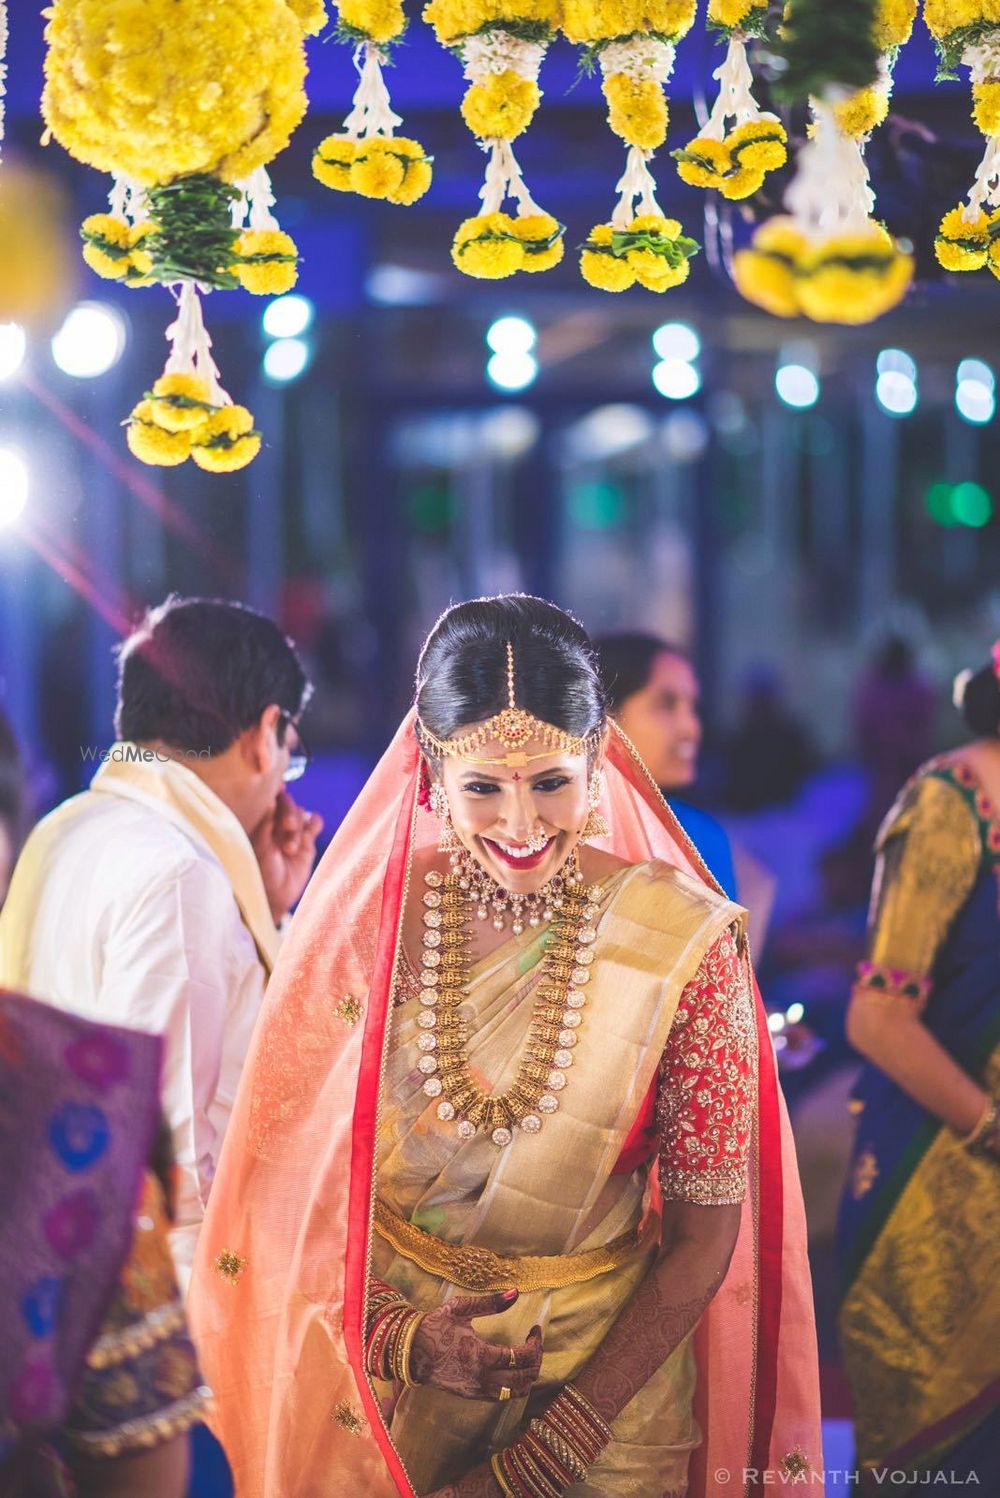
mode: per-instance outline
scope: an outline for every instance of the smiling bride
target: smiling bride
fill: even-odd
[[[294,920],[272,979],[207,1209],[190,1311],[240,1498],[319,1498],[324,1495],[532,1498],[744,1494],[760,1472],[811,1478],[810,1492],[822,1492],[816,1352],[800,1190],[767,1024],[750,968],[742,910],[721,894],[607,709],[589,637],[571,617],[538,598],[507,596],[455,605],[436,623],[420,655],[415,705],[332,843]]]

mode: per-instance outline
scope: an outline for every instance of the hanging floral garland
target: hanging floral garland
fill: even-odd
[[[564,258],[563,226],[533,200],[511,144],[531,123],[542,95],[537,81],[546,52],[561,22],[562,0],[431,0],[422,13],[441,43],[458,57],[469,85],[462,103],[462,117],[487,155],[480,212],[462,221],[452,243],[452,261],[462,273],[478,278],[503,279],[520,271],[536,273],[553,267]],[[515,207],[512,213],[505,210],[508,199]]]
[[[935,40],[941,62],[938,78],[955,78],[959,64],[969,68],[972,87],[974,121],[986,140],[985,150],[966,200],[944,216],[935,239],[935,253],[940,264],[949,271],[973,271],[987,267],[1000,278],[1000,6],[993,0],[948,0],[924,0],[924,19]]]
[[[832,12],[823,0],[789,0],[781,46],[786,65],[781,91],[792,101],[809,99],[813,118],[809,139],[799,152],[796,175],[784,198],[790,214],[767,221],[756,230],[751,247],[734,256],[733,273],[736,286],[747,299],[782,318],[804,315],[816,321],[855,324],[870,322],[900,302],[913,278],[913,260],[873,216],[875,202],[860,140],[844,132],[837,120],[836,107],[846,96],[871,87],[878,78],[878,0],[842,0]]]
[[[766,173],[784,165],[787,159],[787,135],[777,115],[760,110],[753,94],[753,75],[747,55],[747,41],[754,36],[763,36],[768,11],[758,0],[709,0],[708,25],[721,33],[728,43],[726,59],[712,76],[719,81],[719,93],[706,125],[684,149],[673,152],[681,179],[695,187],[718,189],[726,199],[741,200],[755,193],[763,183]]]
[[[12,322],[44,332],[52,332],[78,291],[79,266],[72,252],[68,221],[69,203],[56,176],[11,155],[0,168],[0,324]]]
[[[173,349],[163,376],[129,418],[128,444],[143,461],[172,465],[189,456],[209,471],[229,471],[249,463],[261,446],[249,412],[233,404],[210,360],[198,291],[242,287],[262,295],[290,290],[297,276],[297,248],[276,222],[266,165],[287,143],[306,110],[303,27],[323,24],[314,0],[228,0],[227,7],[207,7],[195,0],[54,0],[49,15],[42,108],[49,132],[78,160],[114,175],[107,213],[90,215],[81,227],[84,260],[97,274],[135,288],[159,282],[171,288],[180,309],[169,333]],[[171,440],[156,442],[145,426],[158,426]]]
[[[340,0],[337,39],[352,46],[360,81],[341,131],[322,139],[311,162],[314,176],[327,187],[401,205],[410,205],[424,195],[432,181],[432,160],[417,141],[394,133],[403,120],[393,110],[382,69],[391,59],[391,47],[400,40],[407,25],[401,0]]]
[[[665,217],[656,197],[656,184],[648,165],[653,153],[665,141],[670,117],[664,89],[673,67],[677,42],[692,27],[697,0],[564,0],[563,30],[568,38],[582,48],[583,67],[601,69],[610,127],[628,146],[625,172],[617,184],[618,200],[610,221],[594,226],[581,250],[580,268],[585,281],[600,289],[620,293],[637,283],[661,293],[687,280],[697,243],[683,234],[679,221]]]

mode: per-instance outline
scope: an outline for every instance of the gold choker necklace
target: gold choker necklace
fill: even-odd
[[[462,1012],[470,978],[471,906],[475,896],[457,869],[446,876],[432,870],[425,875],[426,885],[420,1001],[418,1070],[425,1076],[423,1091],[430,1098],[440,1098],[436,1114],[442,1122],[456,1121],[459,1137],[470,1141],[481,1127],[499,1149],[511,1144],[516,1127],[531,1135],[541,1129],[544,1115],[556,1113],[572,1062],[594,958],[598,887],[584,888],[576,865],[566,876],[558,896],[552,896],[552,929],[542,960],[527,1044],[513,1085],[503,1094],[487,1094],[476,1083],[469,1067],[467,1022]]]
[[[464,850],[451,854],[450,864],[460,889],[475,903],[478,920],[490,919],[495,930],[503,931],[507,914],[511,914],[511,929],[515,936],[522,934],[526,924],[535,929],[544,921],[549,922],[555,913],[562,909],[569,894],[583,886],[584,877],[574,848],[564,865],[538,892],[526,895],[512,893],[493,879],[469,853]]]

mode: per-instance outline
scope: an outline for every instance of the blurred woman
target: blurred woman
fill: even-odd
[[[167,1241],[167,1164],[159,1122],[161,1041],[153,1036],[85,1021],[30,999],[0,991],[0,1322],[3,1356],[0,1372],[0,1498],[184,1498],[188,1464],[186,1431],[202,1418],[207,1397],[187,1332]]]
[[[889,1468],[977,1481],[982,1492],[1000,1492],[1000,1301],[995,1290],[1000,1236],[1000,980],[1000,641],[991,664],[956,680],[956,698],[974,739],[954,752],[927,762],[905,786],[879,832],[866,957],[860,966],[847,1017],[848,1037],[867,1060],[856,1089],[857,1136],[841,1210],[840,1235],[845,1284],[841,1321],[844,1360],[854,1399],[858,1460],[863,1469]]]

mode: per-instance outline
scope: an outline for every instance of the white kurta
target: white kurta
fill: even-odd
[[[178,812],[130,785],[113,793],[89,790],[59,808],[34,828],[18,862],[0,924],[0,984],[81,1016],[164,1035],[166,1043],[162,1103],[172,1134],[177,1173],[176,1221],[170,1240],[182,1289],[186,1292],[199,1229],[250,1038],[264,994],[265,974],[221,863],[192,825]],[[237,819],[220,801],[221,815]]]

